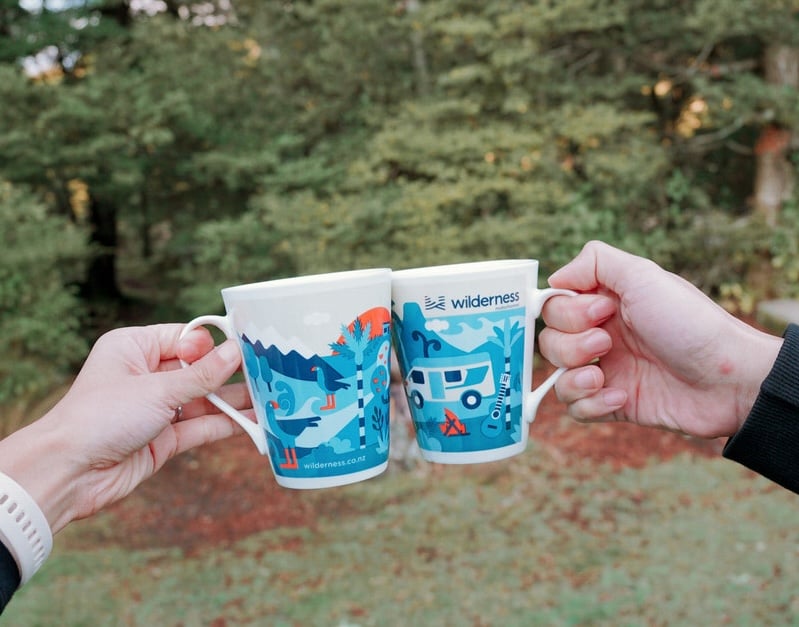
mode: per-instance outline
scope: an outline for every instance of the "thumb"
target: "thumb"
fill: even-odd
[[[193,399],[204,396],[217,390],[224,385],[239,368],[241,361],[241,356],[236,340],[227,340],[191,364],[167,373],[170,377],[171,394],[179,404],[186,403]]]
[[[606,288],[617,293],[622,293],[626,285],[630,280],[640,276],[644,270],[641,264],[651,264],[652,262],[613,247],[601,241],[592,241],[587,243],[574,259],[551,275],[547,281],[552,287],[573,289],[577,291],[586,292],[596,291],[600,288]]]

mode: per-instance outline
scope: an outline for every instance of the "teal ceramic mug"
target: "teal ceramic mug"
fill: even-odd
[[[570,290],[537,288],[538,264],[537,260],[496,260],[395,271],[392,276],[392,319],[394,342],[418,444],[424,459],[440,463],[457,464],[493,461],[521,453],[527,446],[529,425],[534,419],[539,403],[565,369],[558,369],[536,388],[532,389],[535,322],[546,300],[555,295],[574,295]]]
[[[376,476],[387,468],[389,447],[390,300],[391,276],[390,269],[370,269],[291,278],[225,288],[221,292],[227,315],[207,315],[190,320],[183,333],[202,325],[213,325],[238,342],[242,353],[243,369],[257,419],[253,422],[214,393],[207,398],[244,428],[262,454],[269,457],[276,481],[284,487],[301,489],[339,486]]]

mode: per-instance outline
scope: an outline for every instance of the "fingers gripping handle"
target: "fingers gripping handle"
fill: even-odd
[[[555,384],[560,377],[568,368],[560,367],[543,381],[539,386],[527,393],[524,402],[524,418],[528,423],[533,421],[537,412],[539,406],[545,395]],[[547,288],[542,290],[536,290],[531,302],[529,309],[530,313],[530,319],[528,322],[528,328],[534,329],[535,319],[540,315],[544,304],[549,298],[560,295],[571,296],[578,295],[574,291],[566,289]]]
[[[213,392],[205,396],[213,404],[242,427],[254,442],[259,452],[263,455],[268,455],[268,446],[265,432],[258,424],[253,422]],[[222,331],[228,339],[238,340],[226,316],[206,315],[191,320],[182,331],[180,338],[184,337],[187,333],[196,328],[207,325],[216,327]],[[189,364],[181,360],[181,365],[188,368]]]

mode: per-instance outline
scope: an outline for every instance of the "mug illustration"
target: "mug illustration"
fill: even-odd
[[[525,324],[525,307],[516,307],[445,315],[435,299],[426,297],[423,304],[408,302],[403,304],[401,313],[393,311],[393,330],[403,381],[420,447],[424,450],[447,453],[472,452],[503,448],[522,442],[522,372]]]
[[[260,425],[266,433],[270,456],[275,474],[289,478],[331,477],[360,472],[387,463],[389,446],[390,314],[386,308],[376,307],[341,325],[338,335],[330,334],[328,349],[321,354],[298,345],[296,338],[281,337],[274,329],[260,339],[241,333],[240,340],[249,386]]]

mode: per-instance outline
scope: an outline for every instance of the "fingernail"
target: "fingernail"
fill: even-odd
[[[232,361],[238,357],[239,351],[237,344],[232,340],[228,340],[223,343],[217,348],[218,355],[225,361]]]
[[[607,389],[602,392],[603,401],[609,408],[618,408],[624,405],[627,399],[627,395],[625,391],[617,389]]]
[[[605,297],[601,297],[589,306],[587,311],[588,315],[593,322],[598,322],[603,321],[610,317],[614,314],[616,309],[613,301]]]
[[[584,341],[583,349],[591,355],[596,356],[603,355],[609,351],[612,345],[610,337],[602,330],[591,333]]]
[[[575,375],[574,380],[575,384],[582,389],[589,390],[598,387],[599,382],[594,372],[590,370],[582,370]]]

